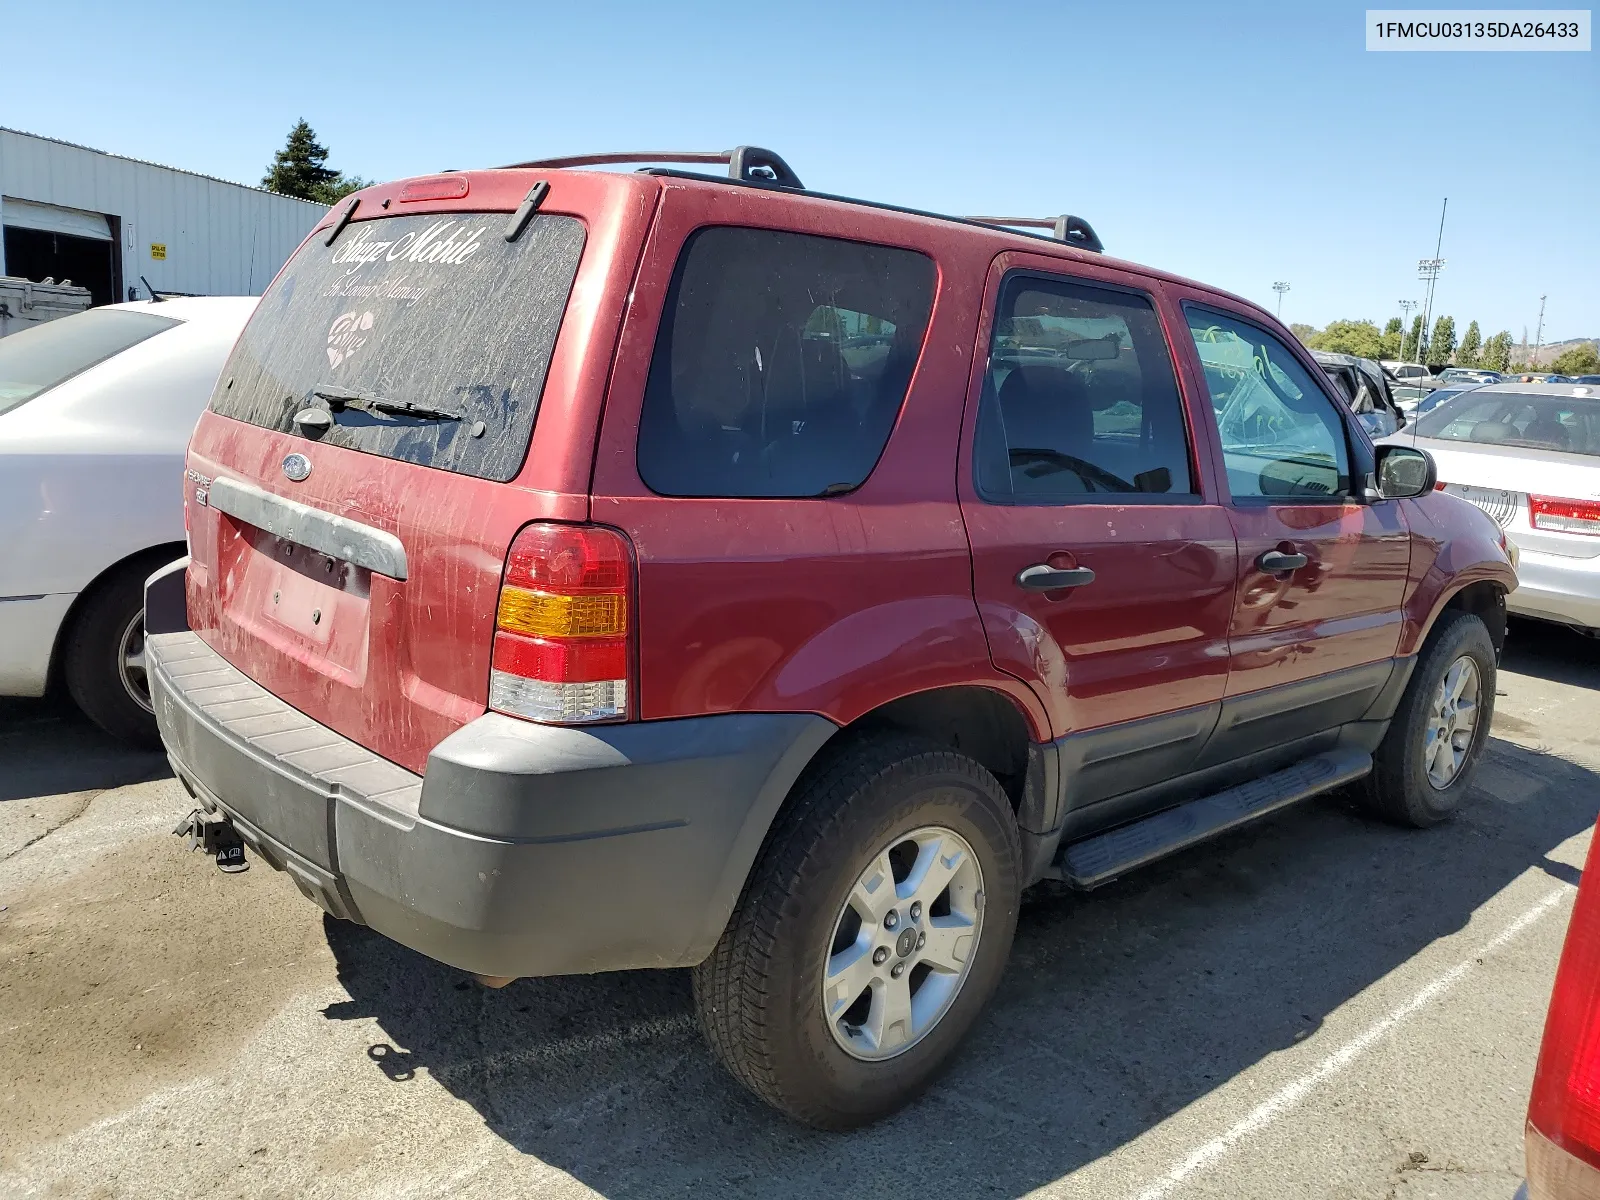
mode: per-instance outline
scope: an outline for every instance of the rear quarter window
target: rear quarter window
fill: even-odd
[[[679,257],[655,348],[640,423],[637,469],[651,490],[669,496],[808,497],[845,492],[864,483],[881,454],[904,399],[928,323],[936,272],[932,260],[915,251],[810,235],[747,228],[711,227],[693,234]]]
[[[309,407],[328,409],[333,420],[321,442],[491,480],[513,479],[526,455],[553,349],[586,238],[579,220],[556,214],[537,214],[516,243],[503,239],[504,212],[399,215],[353,224],[328,248],[321,233],[303,247],[265,294],[223,372],[210,406],[216,413],[282,432],[293,431],[295,413]],[[406,404],[447,416],[408,416]]]

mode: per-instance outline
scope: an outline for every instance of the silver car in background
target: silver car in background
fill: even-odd
[[[1427,449],[1437,460],[1439,487],[1468,499],[1494,519],[1517,549],[1519,585],[1506,600],[1509,611],[1600,634],[1600,385],[1497,383],[1464,392],[1418,418],[1402,432],[1382,440]]]

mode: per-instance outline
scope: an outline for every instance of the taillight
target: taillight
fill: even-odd
[[[536,522],[520,531],[511,545],[498,604],[489,697],[491,709],[544,723],[575,724],[624,719],[628,712],[633,563],[630,545],[620,533],[601,527]]]
[[[1447,482],[1441,480],[1435,482],[1434,489],[1436,491],[1445,491],[1448,486]]]
[[[1530,521],[1534,528],[1548,530],[1600,536],[1600,501],[1553,498],[1529,494]]]
[[[1560,961],[1546,1024],[1528,1114],[1528,1121],[1554,1144],[1592,1165],[1600,1166],[1600,879],[1600,835],[1592,839],[1588,859]],[[1534,1195],[1548,1194],[1533,1188]]]

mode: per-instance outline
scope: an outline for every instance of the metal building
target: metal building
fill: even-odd
[[[201,175],[111,154],[44,137],[0,128],[0,274],[41,282],[47,278],[88,287],[94,304],[149,298],[147,287],[162,293],[194,295],[258,295],[326,210],[324,206]]]

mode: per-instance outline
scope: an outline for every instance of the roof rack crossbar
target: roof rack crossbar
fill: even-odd
[[[760,147],[741,145],[727,151],[639,151],[586,154],[526,161],[507,165],[504,169],[555,169],[586,166],[646,163],[728,164],[728,177],[743,182],[767,183],[804,191],[804,186],[797,175],[778,154]]]
[[[1040,218],[1018,217],[970,216],[963,219],[976,223],[1001,227],[1050,229],[1054,239],[1096,253],[1103,253],[1103,245],[1092,227],[1083,219],[1070,214],[1063,214],[1056,217]]]

